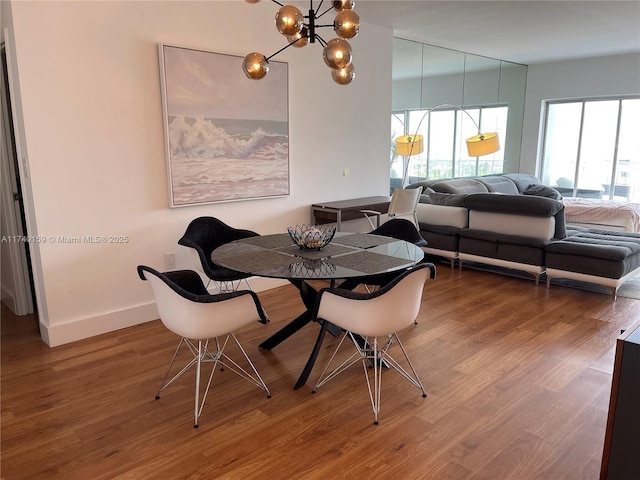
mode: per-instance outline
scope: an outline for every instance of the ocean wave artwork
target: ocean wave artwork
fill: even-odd
[[[170,203],[171,207],[285,196],[290,194],[288,107],[288,71],[286,62],[270,61],[270,76],[258,82],[246,78],[242,70],[243,57],[160,44],[159,48],[166,158]]]
[[[289,194],[288,139],[287,122],[262,122],[247,120],[206,119],[202,116],[192,117],[177,116],[169,118],[169,147],[170,151],[173,201],[175,205],[187,205],[191,204],[285,195]]]

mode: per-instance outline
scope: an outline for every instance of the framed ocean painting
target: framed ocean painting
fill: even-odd
[[[211,203],[284,196],[290,194],[289,167],[288,98],[288,64],[281,62],[269,61],[269,75],[260,81],[248,79],[242,71],[243,57],[161,44],[159,48],[160,70],[165,137],[165,146],[170,207],[177,207]]]

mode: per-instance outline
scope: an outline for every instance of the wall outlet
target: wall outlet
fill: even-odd
[[[167,269],[175,269],[176,265],[175,253],[171,252],[170,253],[166,253],[164,256],[164,267]]]

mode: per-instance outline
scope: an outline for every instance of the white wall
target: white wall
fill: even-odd
[[[2,20],[8,26],[14,39],[21,111],[24,180],[33,196],[28,201],[30,234],[44,238],[91,235],[127,235],[130,241],[123,244],[66,244],[59,241],[33,244],[39,315],[43,339],[52,346],[157,318],[150,287],[138,279],[135,266],[143,263],[163,270],[163,254],[177,252],[177,268],[192,268],[188,250],[175,244],[190,220],[201,215],[214,215],[233,225],[264,233],[285,232],[285,226],[308,222],[310,203],[383,194],[388,191],[388,140],[391,87],[392,31],[362,23],[360,35],[351,41],[357,75],[355,82],[347,87],[334,85],[318,44],[283,52],[275,59],[289,62],[289,100],[291,193],[289,197],[168,209],[157,44],[163,43],[243,56],[254,49],[269,55],[285,44],[272,24],[276,6],[268,1],[253,5],[243,2],[12,2],[9,20],[5,7]],[[342,176],[343,168],[350,168],[351,176]],[[266,288],[274,284],[265,282],[257,285]]]
[[[539,133],[542,120],[543,104],[545,100],[574,98],[578,99],[582,98],[615,95],[640,94],[640,55],[636,54],[621,55],[542,64],[529,66],[528,70],[522,145],[521,154],[520,173],[539,174],[541,160],[540,156]]]

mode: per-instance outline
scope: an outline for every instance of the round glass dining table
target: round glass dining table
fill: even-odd
[[[214,263],[236,271],[262,277],[287,279],[299,289],[306,311],[290,322],[259,345],[262,348],[270,350],[292,335],[312,320],[311,312],[318,292],[306,280],[329,280],[334,287],[336,280],[373,276],[403,270],[421,261],[424,256],[423,250],[415,244],[389,237],[363,233],[337,232],[331,242],[320,250],[311,250],[303,249],[296,245],[288,234],[275,234],[245,238],[222,245],[213,251],[211,259]],[[314,363],[321,342],[319,338],[294,388],[299,388],[305,384]]]

